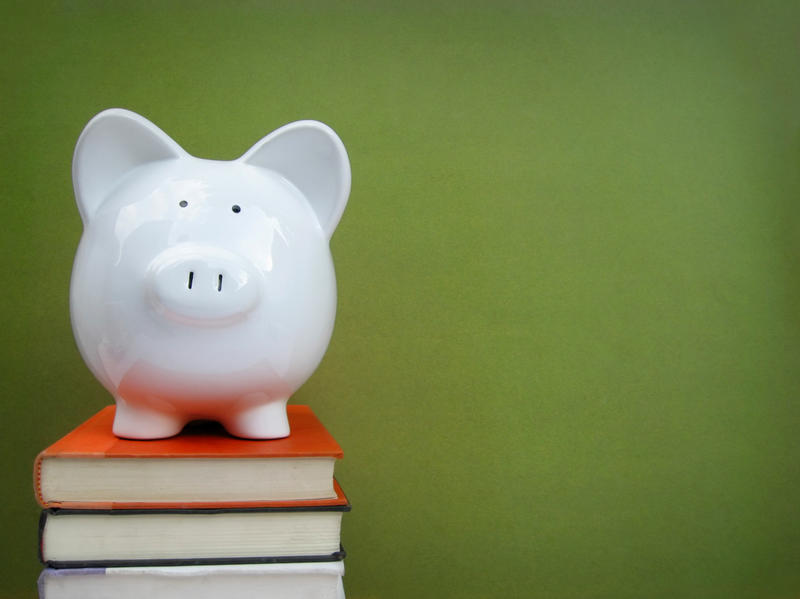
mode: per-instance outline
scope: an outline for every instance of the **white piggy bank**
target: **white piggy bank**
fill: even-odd
[[[263,439],[285,437],[290,433],[286,415],[286,400],[310,376],[322,358],[332,334],[336,303],[335,275],[328,242],[345,208],[350,188],[350,169],[346,150],[337,135],[324,124],[310,120],[291,123],[266,136],[236,161],[214,161],[192,157],[155,125],[135,113],[112,108],[90,120],[77,142],[73,163],[75,193],[84,228],[72,271],[70,304],[73,329],[82,356],[93,373],[114,397],[117,405],[113,431],[120,437],[146,439],[173,436],[191,419],[216,419],[234,436]]]

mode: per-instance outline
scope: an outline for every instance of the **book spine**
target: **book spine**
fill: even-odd
[[[33,481],[35,498],[41,507],[46,507],[43,495],[42,494],[41,475],[43,456],[43,452],[40,452],[35,459],[33,471]]]
[[[38,557],[41,563],[45,564],[44,551],[44,531],[48,514],[48,510],[42,510],[39,520],[38,529],[38,537],[39,541],[38,546]]]

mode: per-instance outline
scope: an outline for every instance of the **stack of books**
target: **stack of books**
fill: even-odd
[[[211,598],[267,597],[344,599],[342,583],[344,551],[340,543],[341,518],[351,507],[334,476],[334,466],[343,451],[308,406],[290,405],[288,411],[291,433],[288,438],[262,441],[234,438],[214,423],[191,424],[177,437],[152,441],[123,440],[112,435],[114,406],[107,407],[38,455],[34,468],[34,483],[37,500],[43,508],[39,526],[40,558],[45,566],[39,580],[39,599],[160,598],[174,597]]]

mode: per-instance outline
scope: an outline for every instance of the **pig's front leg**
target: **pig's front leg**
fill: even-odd
[[[222,419],[222,423],[230,434],[240,437],[254,439],[271,439],[287,437],[290,433],[286,410],[287,398],[272,399],[247,407],[240,408],[228,417]]]
[[[112,431],[118,437],[133,439],[154,439],[170,437],[179,434],[187,421],[179,414],[158,411],[130,403],[119,397],[116,400],[116,411]]]

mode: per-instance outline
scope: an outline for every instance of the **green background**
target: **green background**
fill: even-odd
[[[104,107],[126,107],[151,119],[191,153],[206,158],[235,159],[263,135],[293,119],[316,118],[334,127],[348,148],[354,177],[350,202],[332,242],[339,287],[339,308],[333,340],[320,368],[292,401],[311,404],[346,451],[336,471],[355,508],[343,521],[348,599],[427,597],[668,598],[800,598],[800,6],[795,2],[106,2],[1,3],[0,202],[2,225],[1,361],[2,541],[0,598],[35,597],[37,509],[31,487],[31,464],[39,451],[111,400],[80,360],[69,325],[67,283],[81,228],[69,174],[74,143],[86,122]]]

